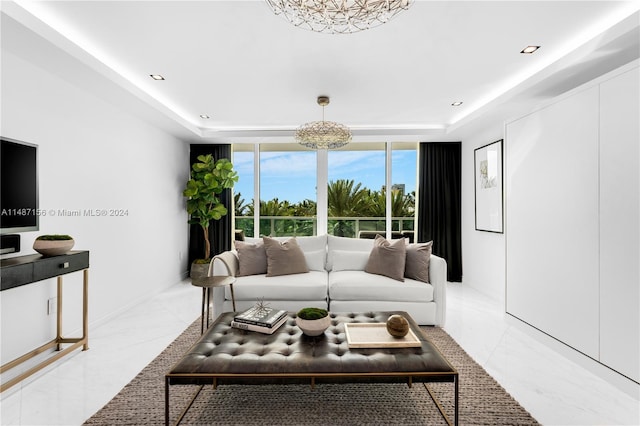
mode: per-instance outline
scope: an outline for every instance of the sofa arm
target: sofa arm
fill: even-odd
[[[226,251],[218,255],[214,256],[210,263],[209,267],[208,276],[215,276],[220,275],[225,276],[227,275],[236,277],[239,268],[239,264],[237,256],[235,252],[231,251]]]
[[[434,292],[434,301],[436,304],[436,312],[435,325],[442,327],[445,325],[446,315],[446,297],[447,275],[447,267],[446,260],[440,257],[431,254],[429,266],[429,271],[430,283],[432,284]]]

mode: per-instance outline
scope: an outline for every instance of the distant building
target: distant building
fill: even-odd
[[[402,196],[404,196],[405,192],[405,184],[403,183],[401,184],[392,184],[392,191],[399,191]]]

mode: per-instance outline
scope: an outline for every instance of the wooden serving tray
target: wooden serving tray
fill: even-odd
[[[416,336],[410,328],[407,335],[402,338],[396,338],[390,335],[386,328],[386,323],[347,323],[345,326],[345,331],[349,348],[390,348],[421,347],[421,342]]]

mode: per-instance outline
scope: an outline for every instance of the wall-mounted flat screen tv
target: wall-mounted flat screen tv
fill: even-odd
[[[39,227],[38,180],[38,158],[37,145],[6,138],[0,136],[0,234],[5,234],[18,232],[37,231]]]

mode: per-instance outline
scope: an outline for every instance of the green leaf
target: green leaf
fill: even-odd
[[[212,156],[211,154],[207,154],[205,155],[199,155],[197,158],[197,160],[203,163],[210,163],[212,160]]]
[[[189,223],[197,223],[204,229],[208,228],[210,220],[218,220],[228,213],[227,209],[220,201],[218,194],[222,193],[224,189],[231,188],[238,179],[238,174],[233,169],[233,164],[226,158],[215,161],[211,154],[197,156],[198,161],[193,163],[191,167],[190,178],[183,191],[183,196],[187,197],[186,209],[190,217]]]

